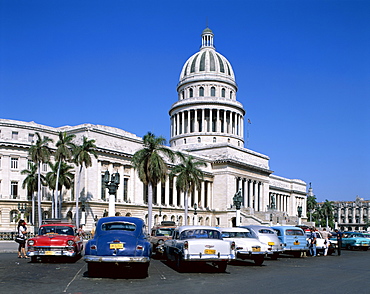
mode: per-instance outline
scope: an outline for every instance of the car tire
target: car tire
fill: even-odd
[[[298,252],[294,252],[292,253],[294,258],[300,258],[302,254],[299,250]]]
[[[368,247],[362,247],[364,248],[361,250],[366,251],[368,250]]]
[[[227,266],[227,262],[215,262],[216,268],[217,266],[217,271],[220,273],[224,273],[226,270]]]
[[[183,271],[185,266],[185,262],[184,261],[180,255],[176,255],[175,261],[177,270],[180,272],[182,272]]]
[[[279,256],[279,253],[273,253],[271,256],[271,260],[277,260]]]
[[[145,263],[143,264],[137,264],[136,266],[137,274],[139,278],[144,278],[148,277],[148,275],[149,263]]]
[[[37,261],[37,257],[35,256],[31,256],[31,263],[36,263]]]
[[[87,264],[88,270],[88,274],[90,277],[94,277],[98,276],[99,270],[99,265],[96,263],[90,262]]]
[[[254,261],[255,265],[260,266],[263,264],[264,260],[264,256],[261,256],[254,258]]]

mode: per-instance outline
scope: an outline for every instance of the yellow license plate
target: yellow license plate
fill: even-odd
[[[112,243],[114,244],[110,244],[110,249],[123,249],[123,243]]]
[[[56,253],[53,251],[45,251],[45,255],[53,255]]]
[[[262,250],[259,248],[252,248],[252,251],[255,252],[259,252]]]
[[[216,254],[216,250],[212,249],[205,249],[204,252],[204,254]]]
[[[299,245],[301,243],[299,241],[295,241],[294,244],[295,245]]]
[[[274,242],[268,242],[268,245],[275,245]]]

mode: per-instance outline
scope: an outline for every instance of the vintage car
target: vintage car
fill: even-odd
[[[89,240],[86,245],[84,260],[87,263],[89,276],[97,276],[105,271],[111,271],[113,273],[133,271],[137,276],[144,277],[148,277],[148,269],[151,258],[151,245],[148,239],[144,222],[141,218],[115,216],[117,217],[103,217],[97,222],[96,229],[93,239]],[[110,266],[109,270],[105,268]]]
[[[183,270],[187,265],[203,263],[211,263],[219,272],[223,272],[226,270],[228,261],[235,258],[234,252],[235,246],[234,242],[231,243],[222,239],[221,232],[219,229],[208,226],[182,226],[175,229],[173,235],[173,239],[166,240],[164,244],[164,254],[168,261],[174,261],[179,271]]]
[[[358,249],[362,250],[367,251],[370,245],[370,239],[365,237],[362,233],[354,232],[343,232],[342,239],[342,248],[345,248],[349,250]],[[335,238],[337,237],[333,237],[333,239]]]
[[[262,243],[266,245],[268,245],[268,256],[272,259],[276,259],[280,256],[278,255],[283,252],[281,243],[275,231],[269,227],[265,226],[257,225],[250,225],[246,226],[242,226],[242,228],[246,228],[246,229],[250,230],[251,234],[256,238]]]
[[[235,243],[235,258],[244,260],[247,259],[253,260],[256,265],[262,265],[264,261],[265,257],[268,253],[268,245],[261,243],[258,239],[254,237],[249,230],[244,228],[233,227],[231,228],[221,228],[222,234],[222,238],[227,241]]]
[[[77,259],[80,256],[83,249],[83,239],[76,232],[75,226],[69,223],[66,223],[55,221],[41,225],[38,232],[38,235],[27,240],[27,255],[31,258],[31,262],[35,262],[38,260],[54,259],[62,257],[68,257]]]
[[[175,222],[169,221],[164,221],[160,223],[162,225],[154,226],[151,231],[150,242],[152,245],[152,251],[157,255],[162,256],[164,251],[164,241],[165,241],[172,238],[172,234],[174,230],[176,227]]]
[[[292,255],[295,257],[301,257],[303,252],[308,252],[308,246],[306,238],[304,231],[300,228],[293,226],[273,226],[272,229],[276,232],[281,244],[283,248],[283,253]]]
[[[318,255],[324,255],[325,249],[327,245],[328,247],[327,255],[331,255],[336,252],[335,251],[336,246],[337,242],[336,240],[334,241],[330,240],[326,241],[322,236],[320,232],[321,231],[316,231],[316,251]],[[309,246],[311,238],[311,233],[310,231],[306,231],[305,233],[308,246]],[[325,245],[325,241],[327,242]]]

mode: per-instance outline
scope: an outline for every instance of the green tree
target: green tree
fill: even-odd
[[[73,161],[76,165],[78,167],[79,165],[79,172],[75,194],[76,202],[76,226],[78,229],[79,225],[79,205],[80,187],[81,175],[83,167],[87,168],[91,166],[92,166],[92,164],[91,155],[92,155],[96,158],[98,157],[96,152],[96,148],[95,141],[94,139],[89,140],[87,137],[83,136],[83,140],[82,145],[76,146],[73,153]]]
[[[59,192],[59,197],[54,203],[54,207],[57,206],[56,211],[58,212],[56,216],[60,215],[62,201],[61,197],[62,193],[62,188],[71,189],[74,177],[71,171],[73,167],[64,162],[57,162],[53,164],[49,162],[50,171],[46,175],[46,181],[48,185],[51,190]]]
[[[53,140],[47,137],[41,138],[41,136],[37,131],[36,133],[37,139],[35,145],[32,145],[29,150],[29,154],[31,158],[32,161],[37,165],[38,173],[38,186],[37,190],[38,208],[38,223],[39,227],[42,223],[41,202],[41,163],[45,163],[49,162],[51,154],[51,150],[48,144],[53,142]]]
[[[327,229],[329,226],[333,228],[334,226],[333,221],[334,217],[333,212],[334,211],[333,206],[333,202],[326,199],[324,203],[322,204],[320,208],[323,219],[325,219],[326,223],[326,225]]]
[[[312,217],[313,213],[315,210],[317,205],[316,196],[308,196],[307,199],[307,215],[309,215],[310,222],[312,221]]]
[[[143,149],[138,150],[133,156],[132,162],[134,167],[137,171],[139,177],[143,184],[148,186],[148,231],[150,232],[152,225],[152,215],[153,193],[153,187],[156,187],[159,182],[165,182],[167,175],[168,168],[166,163],[162,156],[166,156],[173,163],[175,155],[172,150],[164,146],[166,144],[166,140],[162,136],[157,137],[149,131],[143,138]]]
[[[75,134],[68,134],[65,132],[59,132],[59,139],[57,143],[56,144],[57,149],[55,155],[55,161],[58,162],[58,165],[56,177],[56,186],[60,187],[59,186],[58,183],[59,179],[59,175],[62,162],[70,161],[72,158],[73,152],[77,146],[71,141],[75,138]],[[60,216],[60,210],[62,203],[59,203],[59,200],[61,200],[61,196],[58,197],[58,189],[55,189],[54,200],[54,209],[53,214],[55,218],[59,218]]]
[[[186,156],[177,152],[182,162],[172,168],[170,175],[171,179],[172,177],[177,176],[176,182],[176,186],[180,191],[184,193],[184,203],[185,209],[184,213],[185,221],[184,225],[188,225],[188,198],[195,190],[195,189],[199,190],[201,187],[201,183],[204,177],[203,171],[199,167],[206,167],[207,163],[203,161],[199,160],[195,160],[194,156]]]
[[[38,178],[37,167],[38,166],[33,163],[29,163],[29,169],[22,170],[21,173],[22,175],[26,175],[25,179],[23,180],[22,187],[23,189],[27,188],[28,195],[31,195],[32,205],[32,224],[36,223],[35,222],[35,194],[38,188]],[[43,185],[45,180],[43,175],[41,175],[41,183],[42,181]]]

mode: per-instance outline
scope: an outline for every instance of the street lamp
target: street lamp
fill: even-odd
[[[237,193],[236,192],[233,198],[233,203],[236,208],[236,225],[237,227],[240,226],[240,210],[242,202],[242,196],[241,189],[239,189]]]
[[[301,225],[302,209],[302,206],[298,206],[297,208],[298,216],[298,225]]]
[[[27,209],[27,204],[25,203],[26,204],[22,203],[18,203],[18,210],[20,211],[21,215],[21,219],[25,220],[24,219],[24,214]]]
[[[196,203],[195,202],[193,206],[194,210],[194,225],[197,225],[197,209],[198,207]]]
[[[109,181],[110,174],[108,170],[107,170],[104,175],[104,179],[105,187],[108,188],[109,196],[109,204],[108,215],[111,216],[115,216],[115,197],[120,181],[120,176],[118,172],[114,173],[111,175],[111,179]]]

